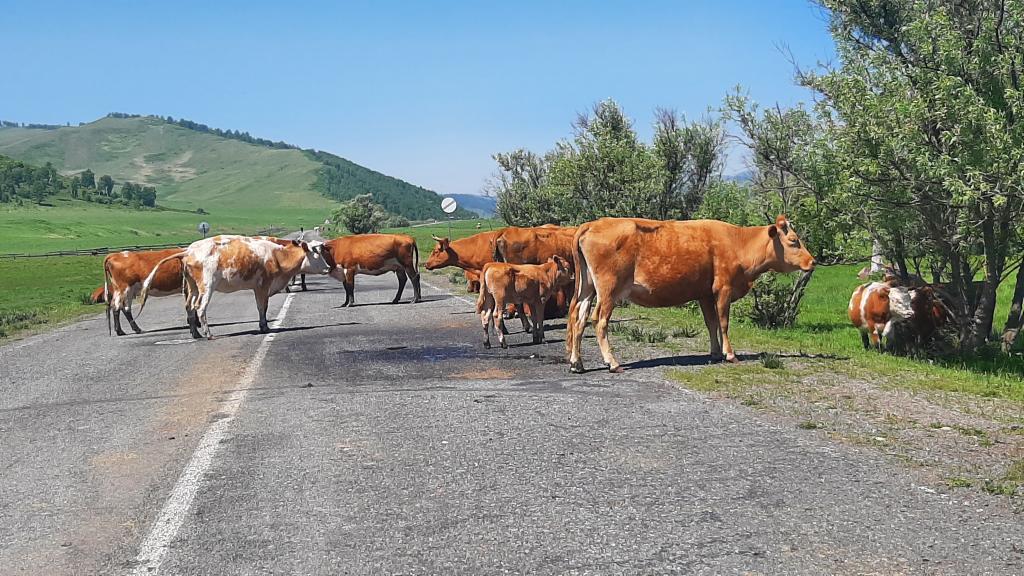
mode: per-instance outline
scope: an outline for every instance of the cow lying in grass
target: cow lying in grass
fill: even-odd
[[[259,314],[259,329],[262,334],[269,331],[267,312],[269,297],[282,290],[298,272],[326,274],[332,269],[323,256],[324,246],[311,247],[304,241],[288,241],[282,245],[266,239],[224,235],[193,242],[186,250],[163,259],[144,282],[140,296],[140,314],[159,266],[169,261],[180,260],[185,282],[185,307],[191,333],[194,338],[212,338],[206,314],[212,294],[217,291],[227,293],[243,290],[253,290]]]
[[[485,336],[484,347],[491,348],[489,326],[493,324],[501,347],[507,348],[502,317],[502,312],[509,303],[515,305],[526,332],[532,332],[534,343],[544,343],[544,311],[546,302],[559,290],[572,282],[571,266],[566,260],[554,255],[543,264],[535,265],[520,265],[494,262],[486,264],[481,273],[481,285],[477,306]],[[532,330],[527,320],[524,304],[529,306],[531,311]]]

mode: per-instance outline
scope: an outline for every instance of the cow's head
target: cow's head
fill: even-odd
[[[568,261],[557,255],[555,255],[548,259],[548,261],[556,265],[554,286],[559,288],[570,284],[574,281],[572,266]]]
[[[449,237],[441,238],[433,235],[432,238],[437,243],[430,255],[425,265],[426,270],[432,270],[454,265],[458,262],[458,256],[451,250]]]
[[[806,248],[785,215],[779,215],[774,225],[768,227],[768,234],[771,240],[770,268],[779,272],[792,272],[798,270],[809,272],[815,268],[815,259]]]
[[[304,251],[304,259],[301,269],[303,273],[312,274],[327,274],[333,270],[333,258],[329,262],[324,249],[325,245],[319,241],[311,244],[304,241],[297,240],[293,240],[293,245],[298,246]]]

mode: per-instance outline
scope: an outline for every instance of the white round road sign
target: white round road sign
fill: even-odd
[[[204,222],[200,222],[197,228],[199,232],[205,235],[210,229],[210,225],[207,222],[203,221]]]
[[[448,214],[453,213],[457,208],[457,203],[455,199],[451,197],[446,197],[442,200],[441,205],[442,211]]]

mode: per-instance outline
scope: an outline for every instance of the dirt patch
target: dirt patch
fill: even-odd
[[[451,375],[454,378],[480,380],[509,379],[515,375],[512,371],[495,368],[489,368],[478,371],[469,371]]]

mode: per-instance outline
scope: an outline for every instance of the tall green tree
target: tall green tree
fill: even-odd
[[[114,181],[110,175],[104,175],[99,178],[98,183],[98,188],[104,195],[109,196],[112,194],[114,187]]]
[[[90,188],[94,189],[96,187],[95,176],[94,172],[89,169],[87,169],[81,173],[80,176],[83,187]]]
[[[799,74],[800,81],[818,94],[821,115],[827,122],[833,157],[844,177],[835,192],[872,214],[887,215],[881,225],[890,237],[897,238],[902,227],[924,235],[930,256],[946,264],[942,272],[959,298],[959,311],[965,319],[961,341],[968,350],[982,345],[992,332],[997,288],[1021,254],[1015,251],[1024,219],[1024,97],[1019,80],[1024,60],[1024,4],[1019,0],[820,0],[830,15],[830,29],[837,46],[839,65]],[[905,244],[918,241],[904,235]]]
[[[380,206],[373,202],[372,194],[364,194],[342,203],[332,216],[332,220],[340,223],[349,231],[354,234],[361,234],[378,232],[383,224],[388,218],[388,213]]]

